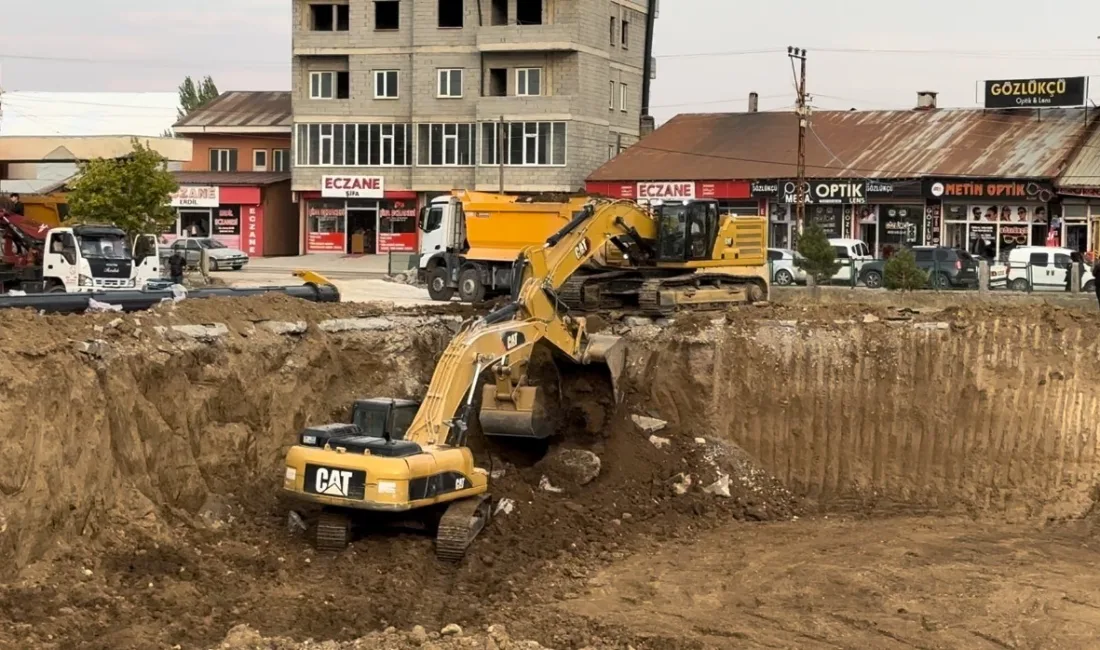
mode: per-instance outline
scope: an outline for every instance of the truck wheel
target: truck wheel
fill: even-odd
[[[55,284],[46,289],[46,293],[65,293],[66,291],[65,287],[60,284]]]
[[[467,268],[460,273],[458,280],[458,287],[460,301],[474,303],[483,301],[485,297],[485,288],[480,279],[480,274],[476,268]]]
[[[454,294],[454,289],[448,286],[448,275],[446,267],[441,266],[437,266],[430,271],[428,277],[428,292],[431,299],[435,301],[450,301]]]

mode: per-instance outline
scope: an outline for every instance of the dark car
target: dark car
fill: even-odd
[[[978,283],[978,263],[968,252],[962,249],[946,247],[918,246],[911,249],[919,267],[929,274],[929,285],[938,289],[945,289],[957,287],[975,287]],[[885,260],[875,260],[862,265],[859,276],[859,282],[871,288],[883,287]]]

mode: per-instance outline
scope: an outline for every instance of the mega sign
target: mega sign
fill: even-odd
[[[323,197],[330,198],[384,198],[384,178],[379,176],[323,176],[321,180],[321,193]]]
[[[812,181],[803,184],[802,191],[803,198],[806,203],[827,204],[864,204],[867,199],[866,182],[861,180],[857,181],[847,181],[835,180],[833,181]],[[798,184],[794,181],[787,181],[781,186],[783,203],[798,203]]]
[[[170,195],[170,203],[172,207],[203,207],[208,208],[220,206],[220,200],[219,187],[215,186],[180,186],[176,192]]]
[[[1033,108],[1056,107],[1075,107],[1085,105],[1087,96],[1087,77],[1065,77],[1057,78],[1002,80],[985,81],[984,106],[987,108]]]
[[[683,200],[695,198],[695,182],[641,182],[637,184],[637,191],[636,198],[640,200]]]

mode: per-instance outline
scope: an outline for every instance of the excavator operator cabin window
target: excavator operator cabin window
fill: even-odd
[[[683,261],[685,256],[685,237],[687,229],[687,218],[685,206],[681,205],[664,205],[658,208],[658,212],[661,216],[660,221],[659,246],[661,259],[667,261]]]
[[[692,203],[688,209],[690,226],[689,233],[689,247],[690,259],[695,260],[706,259],[708,255],[708,242],[712,240],[712,228],[711,223],[714,213],[713,204],[705,203]]]

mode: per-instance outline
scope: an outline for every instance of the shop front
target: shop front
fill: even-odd
[[[1097,238],[1100,238],[1100,188],[1080,188],[1066,189],[1059,189],[1062,205],[1062,220],[1052,220],[1051,229],[1057,236],[1059,245],[1081,253],[1095,253],[1098,249]]]
[[[323,176],[320,191],[300,192],[301,215],[304,234],[304,253],[382,254],[392,252],[416,252],[419,246],[417,222],[418,217],[416,193],[411,191],[389,191],[384,189],[384,178],[376,176]]]
[[[937,231],[935,244],[965,249],[972,254],[991,260],[1006,260],[1010,251],[1017,246],[1036,245],[1060,245],[1063,240],[1064,225],[1060,213],[1061,205],[1053,202],[1054,195],[1051,183],[1043,181],[930,179],[923,182],[928,205],[929,221]]]
[[[586,187],[587,194],[612,198],[636,200],[640,202],[655,200],[671,200],[712,199],[717,200],[720,214],[740,216],[754,216],[762,214],[762,206],[759,200],[752,198],[749,181],[734,181],[657,181],[587,182]]]
[[[264,256],[264,204],[260,187],[238,186],[213,186],[181,185],[178,190],[171,198],[171,203],[178,215],[175,223],[161,235],[161,244],[166,245],[180,237],[208,237],[216,240],[228,247],[242,250],[251,257]]]

